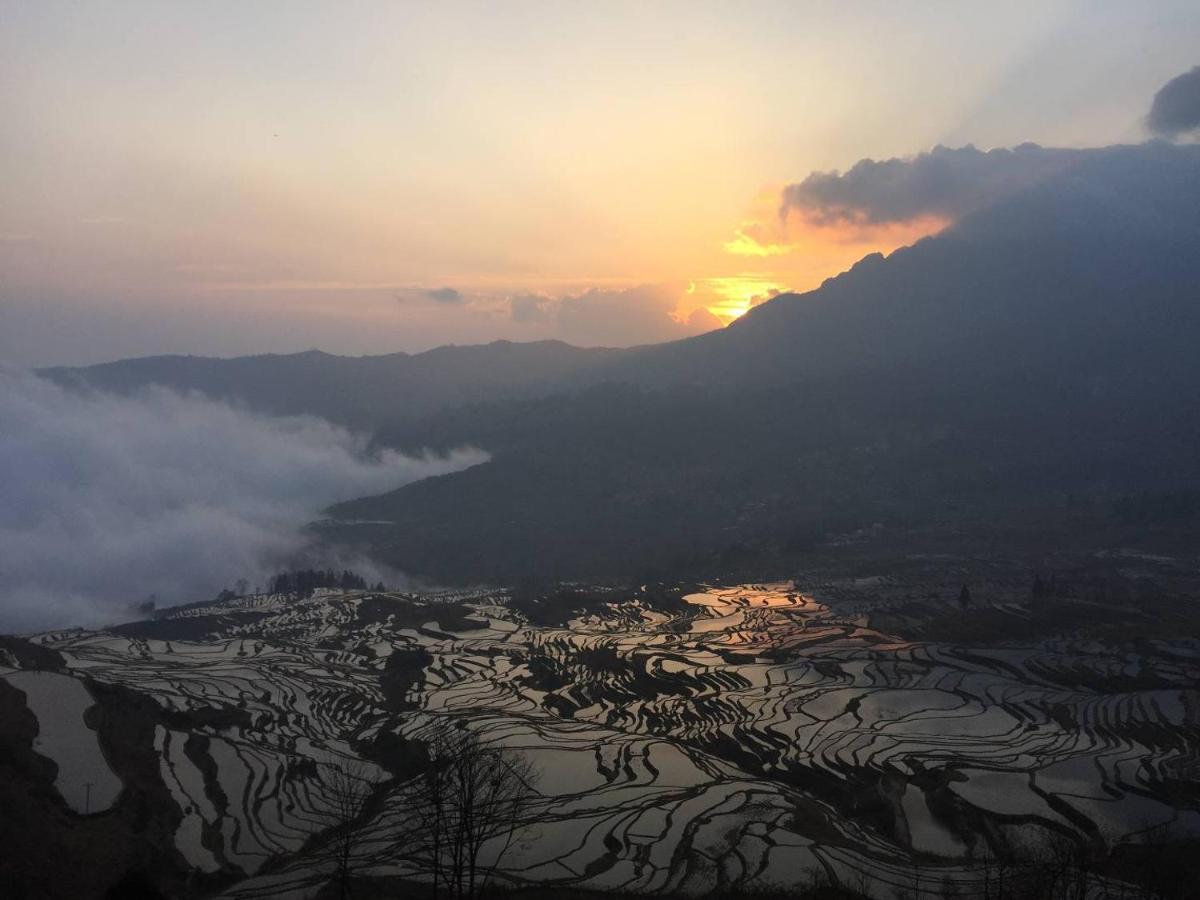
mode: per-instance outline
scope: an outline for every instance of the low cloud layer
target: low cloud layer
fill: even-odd
[[[1200,66],[1198,66],[1168,82],[1155,94],[1146,122],[1148,129],[1153,133],[1167,137],[1174,137],[1200,129]]]
[[[539,327],[542,333],[582,346],[626,346],[678,339],[722,327],[721,321],[703,309],[695,309],[685,316],[680,314],[683,286],[663,284],[617,289],[593,289],[578,294],[555,297],[530,294],[510,298],[510,318],[517,323]]]
[[[392,452],[366,457],[364,440],[324,421],[310,417],[267,418],[203,398],[154,389],[132,397],[75,394],[28,374],[0,369],[0,591],[0,633],[72,625],[94,625],[129,618],[131,609],[154,594],[160,605],[206,599],[243,576],[253,583],[306,550],[300,528],[333,501],[389,490],[420,478],[458,470],[487,459],[480,451],[465,450],[444,458],[413,459]],[[323,566],[345,561],[308,559]]]
[[[425,292],[427,297],[432,300],[439,303],[460,303],[464,298],[460,291],[454,288],[448,286],[429,290]]]
[[[1011,149],[996,149],[985,152],[970,146],[955,149],[942,146],[910,157],[883,160],[863,159],[845,172],[815,172],[797,184],[788,185],[782,192],[781,214],[796,213],[813,225],[874,225],[903,222],[929,217],[955,220],[1062,171],[1077,158],[1077,152],[1028,144]]]

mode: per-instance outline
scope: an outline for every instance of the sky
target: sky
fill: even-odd
[[[0,363],[18,366],[77,364],[159,353],[222,355],[319,349],[346,354],[417,351],[448,343],[556,338],[583,345],[627,345],[667,340],[719,327],[777,291],[810,289],[872,250],[890,251],[947,225],[957,210],[932,206],[906,216],[813,216],[796,200],[820,193],[823,173],[846,172],[861,160],[914,156],[936,147],[1097,146],[1150,139],[1150,103],[1163,85],[1200,63],[1200,10],[1194,2],[869,3],[287,3],[0,2]]]

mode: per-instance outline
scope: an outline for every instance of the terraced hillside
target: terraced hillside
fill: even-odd
[[[10,774],[41,781],[67,828],[111,821],[137,801],[142,838],[159,848],[144,867],[179,891],[241,898],[313,895],[330,877],[329,859],[314,850],[336,821],[337,775],[351,765],[375,790],[355,823],[355,872],[362,877],[423,877],[405,846],[413,826],[409,806],[422,740],[447,719],[527,756],[538,770],[535,800],[502,864],[503,880],[651,893],[703,894],[717,887],[791,887],[825,876],[875,896],[984,896],[999,866],[1065,839],[1103,848],[1135,844],[1149,833],[1200,833],[1200,640],[1143,641],[1136,653],[1115,644],[1063,639],[980,647],[910,641],[872,628],[865,614],[808,596],[786,583],[677,592],[591,590],[572,614],[494,592],[414,594],[324,592],[302,600],[276,594],[190,608],[112,631],[51,633],[0,645],[0,704],[25,730],[5,729]]]

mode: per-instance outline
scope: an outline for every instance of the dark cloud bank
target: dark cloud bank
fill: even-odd
[[[242,576],[253,582],[306,551],[300,528],[333,501],[389,490],[420,478],[457,470],[486,459],[479,451],[463,451],[444,458],[410,458],[391,452],[368,458],[363,438],[312,417],[267,418],[204,398],[151,389],[131,397],[72,393],[32,375],[0,370],[0,581],[0,633],[70,625],[97,625],[130,617],[130,610],[153,593],[162,605],[205,599]],[[319,558],[308,561],[322,565],[353,561]]]
[[[817,224],[884,224],[931,216],[955,220],[1058,174],[1080,158],[1081,151],[1045,148],[1030,143],[1011,149],[997,149],[985,152],[970,146],[959,148],[938,147],[911,157],[882,160],[862,159],[843,174],[817,172],[783,190],[782,213],[794,211]]]
[[[1093,162],[1099,154],[1121,148],[1070,149],[1050,148],[1028,143],[1010,149],[1004,148],[982,151],[970,145],[956,149],[939,145],[915,156],[882,160],[862,159],[845,172],[814,172],[800,182],[785,187],[781,197],[781,215],[796,214],[816,225],[858,224],[875,225],[909,221],[923,217],[937,217],[953,222],[1010,198],[1038,184],[1056,178],[1076,166]],[[1166,83],[1154,96],[1145,126],[1153,134],[1172,139],[1200,129],[1200,65]]]
[[[1166,83],[1156,94],[1146,121],[1147,128],[1153,133],[1167,137],[1174,137],[1200,128],[1200,65]]]
[[[448,286],[426,291],[426,295],[432,300],[439,303],[452,304],[461,302],[464,298],[460,291],[454,288]]]
[[[1195,209],[1200,190],[1196,165],[1200,144],[1155,142],[1082,149],[1043,148],[1033,145],[984,152],[970,146],[957,149],[941,147],[907,158],[861,161],[844,173],[817,173],[783,190],[781,214],[797,214],[814,223],[864,225],[909,221],[925,216],[939,216],[955,226],[947,232],[961,239],[985,234],[996,240],[1004,230],[1014,239],[1040,232],[1057,242],[1070,235],[1092,242],[1103,235],[1124,235],[1124,240],[1155,240],[1173,248],[1194,239]]]

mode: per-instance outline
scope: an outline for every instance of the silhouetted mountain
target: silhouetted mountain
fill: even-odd
[[[331,538],[365,540],[384,558],[406,568],[443,575],[515,578],[532,571],[561,577],[729,565],[747,548],[804,548],[824,533],[880,524],[907,530],[981,523],[1012,530],[1033,547],[1069,520],[1065,539],[1128,540],[1147,531],[1114,530],[1111,505],[1130,492],[1183,490],[1200,483],[1200,356],[1195,351],[1200,305],[1200,148],[1149,145],[1087,152],[1068,171],[889,258],[873,255],[813,293],[776,297],[722,332],[626,353],[612,377],[641,386],[590,388],[562,396],[444,411],[422,422],[399,421],[379,431],[380,442],[402,446],[477,444],[495,452],[493,463],[333,508],[336,519],[392,523],[325,527]]]
[[[523,343],[501,341],[479,346],[448,346],[417,354],[398,353],[379,356],[343,357],[316,351],[280,355],[274,354],[226,359],[191,356],[163,356],[132,359],[80,368],[50,368],[38,373],[65,385],[82,385],[123,393],[155,384],[183,391],[196,391],[216,399],[234,400],[252,409],[273,414],[313,414],[354,428],[369,429],[396,415],[418,415],[449,406],[480,400],[534,395],[554,390],[569,373],[594,367],[621,351],[577,348],[558,341]]]
[[[1035,185],[933,237],[890,255],[873,254],[811,293],[781,296],[756,308],[725,330],[670,344],[634,350],[619,366],[644,383],[764,384],[928,360],[970,344],[1004,348],[997,362],[1011,369],[1013,360],[1114,339],[1152,341],[1178,332],[1179,316],[1194,324],[1200,229],[1200,148],[1151,144],[1079,152],[1076,161],[1051,180]]]

